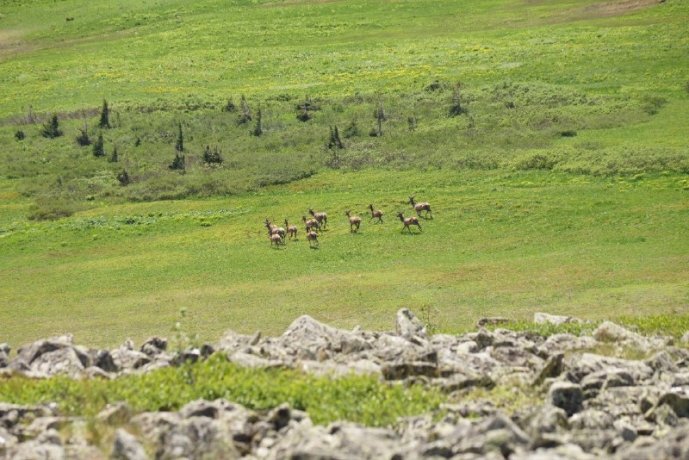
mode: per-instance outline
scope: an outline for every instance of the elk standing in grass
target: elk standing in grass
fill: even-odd
[[[301,216],[304,223],[306,232],[308,233],[309,231],[313,230],[317,232],[320,230],[320,226],[318,222],[314,219],[313,218],[309,219],[308,220],[305,216]]]
[[[369,204],[369,208],[371,212],[371,220],[376,219],[379,223],[383,223],[383,213],[382,211],[378,209],[374,209],[374,208],[373,204]]]
[[[265,223],[265,225],[268,230],[269,236],[271,236],[271,241],[272,239],[272,235],[277,234],[278,234],[280,238],[284,241],[284,240],[286,236],[286,232],[284,228],[280,227],[277,226],[271,223],[269,219],[266,218]]]
[[[313,230],[308,230],[306,234],[306,238],[309,243],[310,248],[317,248],[319,245],[318,238],[318,234]],[[315,242],[315,247],[314,245]]]
[[[421,217],[420,214],[421,211],[425,211],[424,217],[427,219],[430,213],[430,218],[433,218],[430,204],[427,202],[416,203],[414,196],[410,196],[408,202],[413,208],[416,212],[419,217]]]
[[[402,232],[406,229],[412,234],[410,226],[415,225],[420,229],[418,230],[422,231],[422,229],[418,219],[416,216],[412,216],[405,218],[402,213],[400,211],[397,215],[404,225]]]
[[[272,248],[273,244],[277,247],[282,244],[285,244],[283,239],[282,238],[278,233],[275,233],[270,235],[271,246]]]
[[[348,209],[345,213],[349,220],[350,226],[350,232],[354,233],[358,231],[361,223],[361,219],[359,216],[355,215],[351,215],[351,213]]]
[[[327,214],[324,212],[314,212],[313,209],[309,209],[308,211],[318,223],[320,228],[325,229],[327,225]]]
[[[286,218],[284,222],[285,224],[286,229],[287,227],[287,232],[289,236],[290,239],[295,238],[296,240],[297,236],[297,232],[298,232],[297,226],[293,225],[289,225],[288,221]]]

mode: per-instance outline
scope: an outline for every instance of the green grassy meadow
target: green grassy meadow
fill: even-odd
[[[482,316],[500,315],[516,319],[529,319],[535,310],[598,319],[628,316],[688,313],[689,245],[685,233],[689,207],[685,180],[673,175],[642,179],[598,178],[539,172],[522,173],[366,172],[326,172],[302,181],[236,197],[111,205],[57,221],[10,223],[3,234],[1,322],[6,340],[16,343],[60,332],[73,332],[80,342],[110,346],[128,337],[141,340],[154,333],[169,334],[183,307],[188,313],[182,327],[203,339],[215,339],[226,329],[277,334],[302,313],[342,327],[362,326],[385,330],[393,328],[394,312],[406,305],[445,331],[468,330]],[[320,249],[310,249],[303,235],[279,249],[271,248],[263,224],[264,218],[298,220],[309,207],[329,210],[330,227],[320,238]],[[410,189],[420,197],[432,197],[435,218],[421,221],[423,233],[408,235],[393,214],[398,210],[410,211],[403,203]],[[370,201],[386,211],[385,224],[373,224],[365,217],[359,234],[350,234],[344,211],[351,208],[361,215]]]
[[[559,2],[514,0],[454,1],[135,1],[17,0],[0,4],[0,274],[0,339],[16,346],[41,337],[70,331],[80,343],[103,346],[169,334],[185,308],[184,331],[212,341],[227,329],[278,334],[296,317],[304,313],[337,326],[392,329],[396,309],[410,307],[441,332],[471,329],[479,317],[498,315],[525,321],[537,310],[592,319],[676,318],[683,325],[689,316],[689,137],[688,2],[570,0]],[[279,249],[271,248],[262,222],[267,218],[299,224],[309,208],[327,211],[332,225],[320,238],[320,249],[310,249],[303,235]],[[435,219],[421,219],[422,234],[404,235],[394,213],[412,211],[405,199],[411,194],[432,204]],[[100,158],[74,140],[85,125],[92,140],[104,136],[106,156]],[[184,132],[185,171],[170,171],[179,126]],[[64,135],[50,140],[39,133],[52,114],[57,114]],[[347,209],[365,217],[361,232],[351,235],[344,214]],[[218,148],[224,160],[220,166],[203,163],[204,146]],[[369,202],[385,211],[385,224],[372,224],[366,216]],[[97,128],[102,100],[109,102],[111,129]],[[326,147],[333,126],[341,133],[344,149]],[[240,125],[242,95],[250,108],[253,120]],[[379,108],[386,111],[381,134],[372,136]],[[312,106],[308,122],[296,119],[306,101]],[[261,109],[263,135],[252,136]],[[124,171],[132,179],[124,186],[117,178]],[[453,117],[449,111],[459,101],[462,109]]]

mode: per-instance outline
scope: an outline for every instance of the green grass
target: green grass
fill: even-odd
[[[278,335],[296,317],[305,313],[336,326],[393,330],[395,310],[406,306],[417,312],[430,307],[431,320],[444,332],[471,329],[479,317],[496,315],[522,320],[530,319],[534,311],[545,311],[595,320],[643,315],[687,315],[689,304],[687,278],[689,243],[683,234],[689,210],[684,176],[670,175],[636,178],[599,178],[548,172],[471,172],[433,171],[385,172],[369,170],[349,173],[337,172],[323,173],[293,184],[265,188],[258,192],[223,198],[112,205],[82,212],[60,221],[36,222],[2,219],[0,268],[0,295],[4,300],[0,315],[4,339],[14,345],[60,332],[73,332],[80,343],[112,346],[130,336],[140,342],[149,335],[169,333],[182,307],[188,310],[187,328],[205,340],[216,340],[225,329]],[[309,207],[328,211],[332,227],[321,238],[319,250],[310,250],[304,236],[280,249],[271,249],[262,220],[266,219],[298,221]],[[404,235],[393,213],[410,208],[404,202],[410,193],[433,204],[435,219],[422,221],[423,234]],[[385,224],[372,224],[365,218],[360,234],[350,234],[344,212],[347,208],[362,215],[370,202],[386,211]]]
[[[174,368],[159,369],[145,375],[121,377],[115,380],[75,380],[62,377],[40,380],[20,378],[0,379],[0,401],[19,404],[35,404],[56,402],[64,415],[94,416],[109,403],[126,402],[135,412],[167,410],[177,410],[185,404],[196,399],[212,400],[222,398],[241,404],[250,409],[268,410],[287,402],[294,409],[307,411],[314,423],[325,424],[339,420],[346,420],[373,426],[385,426],[393,424],[400,417],[415,415],[436,410],[446,397],[436,390],[413,386],[391,385],[380,382],[376,377],[351,375],[339,378],[315,377],[288,370],[258,370],[239,367],[230,363],[222,356],[214,356],[206,362]]]

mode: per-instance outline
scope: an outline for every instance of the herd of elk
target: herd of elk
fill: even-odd
[[[312,217],[301,216],[305,229],[306,238],[311,248],[317,248],[319,245],[318,237],[320,232],[326,228],[327,224],[327,214],[324,212],[317,212],[309,208],[308,212]],[[408,198],[407,203],[411,205],[417,216],[404,217],[403,212],[398,212],[397,216],[403,224],[402,233],[405,229],[412,234],[411,226],[415,226],[422,232],[422,227],[419,221],[422,211],[425,212],[422,218],[429,219],[433,219],[431,208],[429,202],[421,202],[417,203],[413,195]],[[286,244],[286,238],[288,234],[290,239],[297,239],[298,229],[296,225],[290,225],[287,219],[284,220],[285,228],[275,225],[266,217],[264,224],[268,231],[269,238],[272,245],[278,246]],[[355,233],[359,231],[362,220],[360,216],[352,214],[350,210],[344,211],[348,219],[351,233]],[[375,223],[383,223],[383,211],[370,204],[368,208],[371,214],[370,221],[376,220]]]

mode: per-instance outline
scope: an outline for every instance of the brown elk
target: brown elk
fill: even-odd
[[[359,229],[361,223],[361,219],[359,216],[355,215],[351,215],[351,213],[348,209],[345,213],[349,220],[350,226],[350,232],[357,232]]]
[[[413,208],[416,212],[420,218],[420,211],[425,211],[424,217],[427,219],[430,213],[430,218],[433,218],[430,204],[427,202],[416,203],[414,196],[410,196],[408,202]]]
[[[307,241],[309,242],[309,246],[312,248],[318,247],[319,245],[318,238],[318,234],[313,230],[308,230],[306,236]],[[315,247],[314,245],[315,242]]]
[[[369,208],[371,212],[371,221],[375,218],[378,222],[383,223],[383,213],[382,211],[378,209],[374,209],[373,204],[369,204]]]
[[[406,229],[412,234],[410,226],[415,225],[420,229],[418,230],[422,231],[422,228],[417,217],[416,216],[412,216],[405,218],[402,213],[400,211],[397,215],[404,225],[402,232]]]
[[[318,222],[314,219],[313,218],[309,219],[308,220],[305,216],[301,216],[304,223],[306,232],[308,233],[309,231],[313,230],[317,232],[320,230],[320,226]]]
[[[321,229],[325,229],[327,225],[327,213],[323,212],[314,212],[313,209],[309,209],[308,211],[318,223]]]
[[[293,225],[289,225],[288,221],[286,218],[284,222],[285,224],[286,229],[287,227],[287,232],[289,236],[290,239],[295,238],[296,240],[297,236],[297,232],[298,232],[297,226]]]
[[[277,248],[280,244],[285,244],[283,238],[277,233],[273,233],[275,234],[270,234],[269,236],[271,243],[271,247],[272,247],[274,243]]]
[[[268,233],[270,237],[274,234],[278,234],[282,240],[284,240],[286,236],[286,232],[284,228],[280,227],[277,226],[271,223],[270,220],[266,218],[265,221],[265,225],[268,230]]]

